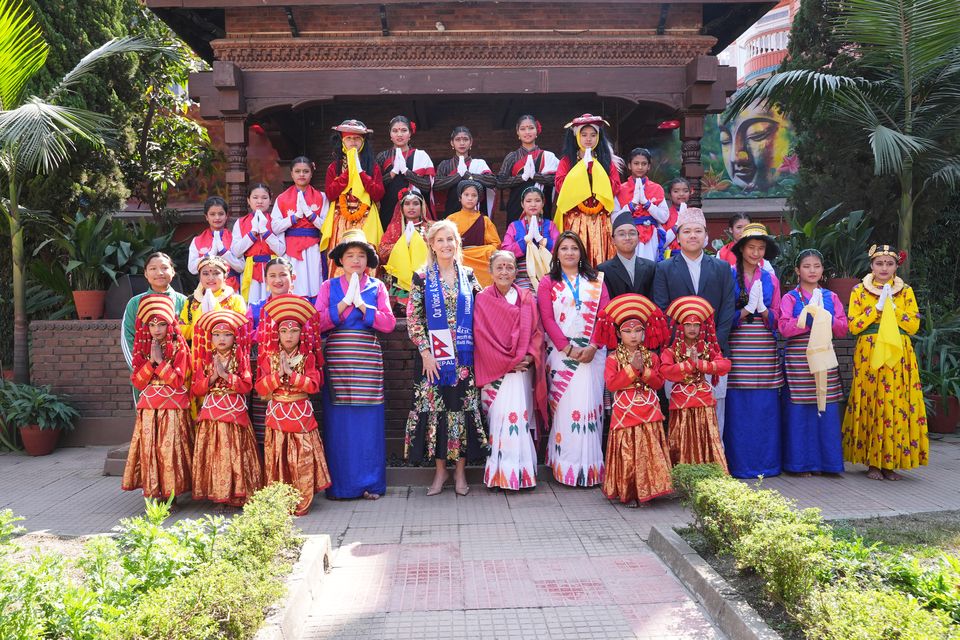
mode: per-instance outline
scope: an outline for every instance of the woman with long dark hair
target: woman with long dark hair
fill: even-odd
[[[416,123],[405,116],[399,115],[391,119],[389,133],[393,147],[376,155],[376,162],[380,169],[385,192],[380,203],[380,219],[383,229],[388,225],[397,203],[400,192],[412,185],[418,188],[429,201],[435,174],[433,162],[425,151],[414,148],[411,144],[411,138],[416,132]]]
[[[554,179],[559,163],[557,156],[553,153],[540,148],[536,142],[543,128],[540,123],[533,115],[521,115],[516,124],[516,131],[520,144],[519,148],[507,154],[501,165],[497,185],[501,189],[509,189],[509,196],[505,207],[508,225],[521,218],[523,211],[522,197],[528,188],[535,187],[542,192],[544,200],[544,215],[551,216],[553,212]]]
[[[451,214],[460,210],[459,192],[458,187],[463,180],[473,180],[483,185],[488,196],[477,204],[477,209],[488,217],[492,215],[497,177],[491,171],[485,160],[471,156],[473,141],[473,135],[467,127],[462,125],[454,128],[450,137],[450,144],[454,152],[454,158],[441,161],[437,168],[437,173],[433,187],[436,208],[439,213],[438,219],[443,219]]]
[[[597,315],[608,303],[609,297],[602,275],[589,262],[583,242],[575,232],[565,231],[559,235],[554,248],[550,274],[544,277],[538,286],[537,297],[541,320],[547,337],[546,353],[549,387],[549,404],[552,426],[547,442],[546,463],[551,466],[556,481],[571,486],[593,486],[603,483],[604,461],[602,449],[605,340],[597,334]]]
[[[619,171],[622,167],[622,159],[616,156],[602,126],[608,124],[602,117],[585,114],[565,125],[567,130],[562,155],[556,172],[555,183],[558,194],[555,223],[559,228],[577,233],[585,247],[585,259],[593,267],[613,257],[616,253],[612,240],[611,214],[617,209],[615,197],[620,188]]]

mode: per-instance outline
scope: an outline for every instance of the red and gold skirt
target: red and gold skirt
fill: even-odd
[[[263,485],[262,471],[252,426],[216,420],[201,420],[197,426],[196,442],[193,460],[193,498],[240,507]]]
[[[715,407],[700,407],[671,409],[669,424],[669,447],[672,464],[696,464],[715,463],[720,465],[727,471],[727,464],[720,436]]]
[[[170,495],[180,495],[191,491],[193,438],[190,409],[154,409],[142,408],[137,410],[137,420],[131,441],[121,486],[123,490],[142,489],[145,497],[167,500]]]
[[[606,473],[603,484],[603,493],[610,499],[618,499],[625,504],[633,501],[644,502],[673,492],[670,472],[672,467],[662,420],[629,427],[613,429],[609,432],[606,459]]]
[[[308,512],[315,493],[330,487],[331,482],[322,442],[316,429],[305,433],[285,432],[268,428],[265,435],[264,452],[264,471],[265,483],[282,482],[294,487],[301,493],[301,499],[297,507],[296,515],[303,515]]]

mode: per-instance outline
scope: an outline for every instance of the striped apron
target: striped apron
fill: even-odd
[[[806,349],[809,338],[809,332],[791,338],[787,341],[785,349],[785,367],[787,383],[789,388],[791,403],[817,405],[816,384],[813,376],[810,372],[806,356]],[[830,403],[839,402],[843,395],[842,387],[838,368],[828,370],[827,394],[826,401]]]
[[[758,319],[751,323],[745,319],[740,326],[731,331],[729,339],[732,367],[728,377],[728,389],[779,389],[783,384],[783,373],[780,367],[777,342],[772,332]]]
[[[327,336],[324,350],[326,363],[326,381],[329,387],[333,404],[342,405],[378,405],[384,403],[383,364],[381,347],[375,334],[371,331],[340,329],[332,332]]]

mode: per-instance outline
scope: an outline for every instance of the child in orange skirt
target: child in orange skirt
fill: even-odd
[[[191,463],[193,438],[187,385],[190,373],[188,348],[178,326],[174,301],[165,294],[149,294],[140,299],[136,316],[131,379],[134,386],[142,392],[137,402],[137,417],[121,485],[123,490],[142,489],[144,497],[164,499],[191,491]]]
[[[264,452],[265,484],[280,481],[299,489],[301,496],[295,515],[306,515],[315,494],[331,485],[322,442],[317,431],[318,426],[309,396],[318,392],[322,383],[322,375],[316,364],[314,343],[319,339],[318,330],[311,321],[316,311],[308,301],[295,294],[272,296],[263,307],[264,314],[271,319],[268,336],[261,325],[261,339],[259,345],[257,393],[268,399]]]
[[[711,384],[705,376],[716,378],[729,372],[731,365],[730,360],[724,357],[716,340],[713,317],[714,310],[708,301],[698,296],[684,296],[673,301],[667,309],[667,314],[672,319],[675,336],[673,344],[662,352],[660,371],[664,379],[674,383],[670,393],[669,446],[673,464],[717,463],[727,471],[727,464],[719,432],[715,400]]]
[[[251,421],[247,411],[246,395],[253,389],[249,356],[250,348],[246,316],[231,310],[219,310],[206,313],[196,322],[193,345],[193,369],[195,373],[192,389],[193,396],[204,399],[198,417],[193,465],[193,498],[240,507],[262,486],[262,472]]]
[[[663,423],[664,418],[656,391],[663,386],[659,358],[650,350],[658,347],[668,336],[665,318],[659,308],[646,297],[638,294],[624,294],[611,301],[603,312],[611,323],[616,325],[620,341],[614,352],[606,358],[604,377],[607,389],[613,394],[613,404],[606,456],[606,473],[603,484],[603,492],[609,498],[627,504],[635,501],[637,505],[673,491],[670,474],[671,464]]]

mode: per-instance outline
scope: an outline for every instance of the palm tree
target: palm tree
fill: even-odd
[[[44,98],[26,94],[25,86],[44,67],[49,48],[29,9],[24,7],[21,0],[0,0],[0,185],[6,188],[7,201],[2,203],[3,215],[9,225],[12,246],[14,319],[14,379],[18,382],[28,382],[27,325],[24,272],[25,262],[21,208],[19,201],[20,185],[34,175],[50,173],[69,161],[79,141],[103,148],[112,131],[110,117],[87,110],[58,104],[104,59],[121,54],[145,52],[166,52],[159,44],[145,39],[128,37],[111,40],[88,54]]]
[[[956,147],[960,130],[960,4],[954,0],[843,0],[835,27],[839,36],[861,60],[866,77],[852,77],[811,70],[795,70],[779,73],[745,89],[732,100],[723,116],[726,120],[755,101],[779,105],[787,114],[811,117],[822,113],[850,126],[850,131],[864,137],[872,151],[875,174],[894,176],[900,189],[898,246],[910,255],[914,207],[927,191],[937,185],[953,190],[960,184],[960,153]]]

